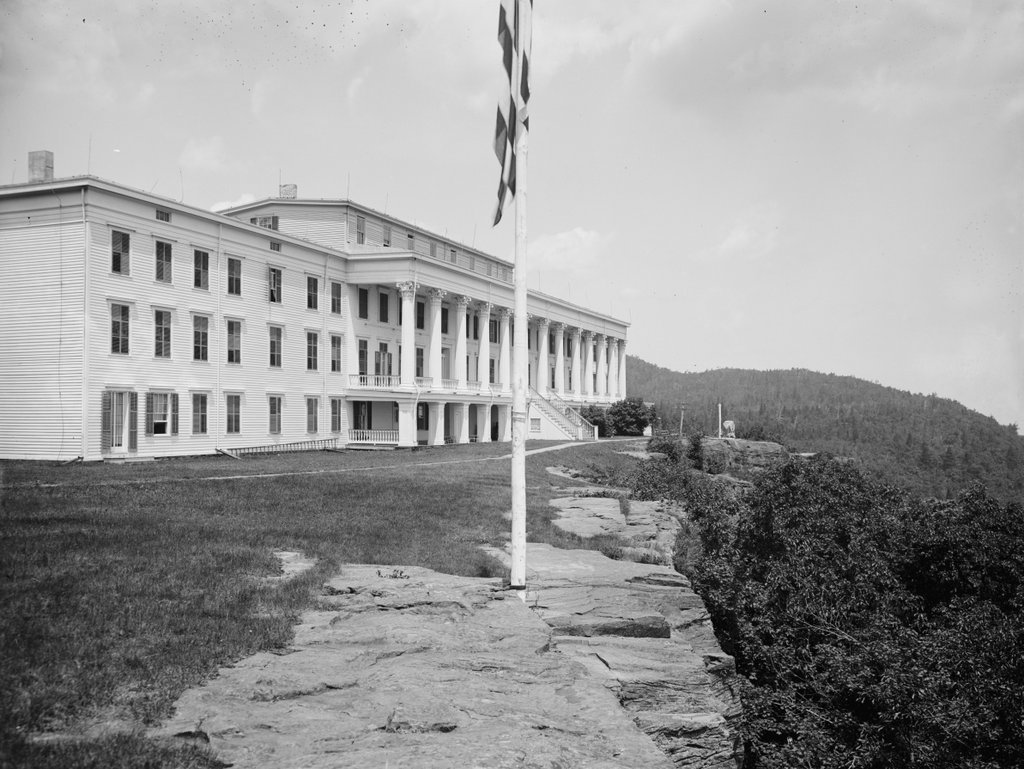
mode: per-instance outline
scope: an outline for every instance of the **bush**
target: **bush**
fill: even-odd
[[[653,407],[646,406],[640,398],[628,398],[612,404],[607,411],[607,419],[610,425],[611,433],[615,435],[632,436],[641,436],[647,427],[654,422],[655,415]]]
[[[666,458],[674,463],[678,463],[681,457],[681,447],[678,441],[664,436],[654,436],[648,441],[647,448],[647,452],[664,454]]]
[[[579,412],[584,419],[597,427],[598,431],[598,437],[609,437],[614,435],[605,410],[595,406],[591,405],[581,408]]]
[[[702,430],[699,429],[690,435],[689,440],[690,445],[686,456],[695,470],[704,470],[704,447],[703,445],[705,436]]]

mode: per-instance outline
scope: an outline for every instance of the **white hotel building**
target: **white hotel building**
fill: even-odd
[[[0,458],[92,460],[198,454],[238,450],[511,441],[512,264],[348,200],[269,199],[217,214],[89,176],[53,180],[50,153],[33,153],[33,181],[0,188]],[[528,298],[530,374],[529,438],[593,439],[593,429],[575,410],[584,404],[605,406],[624,398],[627,322],[533,291]]]

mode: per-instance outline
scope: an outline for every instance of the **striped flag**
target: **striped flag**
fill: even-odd
[[[498,103],[495,136],[495,152],[501,166],[494,226],[500,222],[505,204],[516,195],[516,138],[518,130],[529,130],[528,102],[529,98],[529,63],[532,39],[532,0],[500,0],[498,40],[502,50],[502,56],[509,96],[500,98]]]

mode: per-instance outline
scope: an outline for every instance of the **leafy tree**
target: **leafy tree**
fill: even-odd
[[[641,398],[627,398],[611,405],[607,412],[607,420],[611,427],[610,432],[615,435],[634,436],[643,435],[645,428],[654,422],[655,412],[653,408],[645,405]]]
[[[606,410],[592,405],[582,407],[579,412],[583,418],[598,428],[598,437],[608,437],[614,434],[608,419]]]
[[[689,447],[687,453],[687,457],[694,469],[700,470],[704,468],[704,440],[705,436],[702,430],[697,430],[690,435],[689,440]]]

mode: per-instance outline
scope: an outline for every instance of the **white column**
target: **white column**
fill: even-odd
[[[499,360],[499,370],[500,388],[502,392],[509,392],[511,388],[511,361],[510,357],[511,347],[509,339],[510,333],[510,322],[513,312],[508,308],[500,308],[499,313],[499,339],[500,343]]]
[[[479,333],[477,367],[477,379],[481,384],[482,388],[489,386],[489,370],[490,354],[489,325],[490,315],[493,305],[485,302],[479,305],[478,313],[479,317]]]
[[[466,391],[467,369],[466,363],[467,349],[466,339],[467,329],[467,309],[471,299],[467,296],[462,295],[455,298],[454,309],[456,320],[455,343],[453,358],[451,362],[455,379],[457,380],[457,390]],[[468,437],[464,440],[459,439],[459,443],[468,442]],[[468,421],[465,429],[468,430]]]
[[[465,444],[469,443],[469,410],[472,404],[464,403],[455,403],[452,408],[454,422],[453,429],[456,444]]]
[[[399,402],[399,422],[398,426],[400,447],[410,447],[417,446],[415,404],[411,401]],[[403,381],[404,377],[404,360],[403,362]]]
[[[608,388],[610,398],[614,401],[619,400],[618,369],[618,340],[611,338],[609,341],[609,359],[608,364],[609,368],[608,375],[609,383]]]
[[[499,440],[502,442],[512,442],[512,409],[511,405],[503,405],[499,407]]]
[[[578,400],[581,396],[583,391],[582,386],[581,357],[581,352],[582,334],[580,328],[573,328],[571,336],[572,351],[571,362],[571,375],[573,396]]]
[[[594,334],[590,331],[583,331],[582,336],[584,344],[583,349],[583,392],[584,396],[592,396],[594,393]]]
[[[603,334],[597,334],[597,395],[603,399],[607,399],[608,391],[607,368],[607,336]]]
[[[490,413],[490,405],[486,404],[478,404],[477,409],[478,442],[483,443],[491,442]]]
[[[627,396],[626,391],[626,340],[622,339],[618,341],[618,393],[624,400]]]
[[[430,312],[430,344],[428,352],[426,375],[432,378],[434,389],[440,389],[442,384],[442,344],[441,321],[442,302],[446,295],[445,291],[438,289],[430,289],[428,293]]]
[[[565,366],[564,353],[564,332],[565,326],[561,323],[553,323],[555,350],[555,373],[554,388],[557,395],[561,397],[565,395],[564,378],[564,370]]]
[[[417,283],[410,281],[406,281],[395,284],[401,293],[402,309],[402,317],[401,338],[402,342],[401,359],[401,377],[400,382],[403,387],[407,386],[412,388],[415,380],[415,302]]]
[[[444,445],[443,403],[434,403],[432,402],[427,404],[428,410],[428,420],[429,424],[428,435],[428,445]]]
[[[549,347],[548,338],[550,322],[547,318],[538,318],[537,325],[539,338],[538,343],[538,362],[537,391],[542,394],[546,393],[549,389],[548,384],[550,380],[549,369]]]

